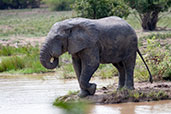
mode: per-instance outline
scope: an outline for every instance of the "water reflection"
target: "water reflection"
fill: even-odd
[[[78,85],[77,80],[67,80],[57,79],[56,75],[56,73],[54,77],[54,74],[38,75],[37,74],[33,75],[15,76],[11,75],[7,76],[1,74],[0,77],[0,114],[62,114],[62,110],[52,106],[52,102],[54,101],[57,96],[61,96],[67,94],[69,90],[75,91],[79,90],[79,86]],[[89,113],[87,114],[154,114],[171,114],[171,101],[158,101],[160,102],[140,103],[129,103],[110,105],[92,105]],[[113,79],[109,80],[104,80],[94,79],[91,81],[97,83],[99,88],[100,87],[105,86],[109,84],[113,84]]]
[[[96,105],[92,107],[90,113],[88,114],[171,114],[171,100],[167,100],[163,101],[148,102],[136,103],[124,103],[120,104],[106,105]]]

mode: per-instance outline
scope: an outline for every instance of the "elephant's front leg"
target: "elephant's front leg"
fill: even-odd
[[[80,85],[80,81],[81,69],[82,69],[81,66],[81,60],[78,55],[73,55],[72,57],[72,61],[75,72],[78,80],[79,84]],[[81,85],[80,87],[80,91],[78,95],[78,96],[83,97],[89,95],[91,94],[86,90],[85,91],[82,87],[81,89]]]
[[[83,90],[87,90],[88,91],[90,95],[94,95],[94,94],[96,90],[96,84],[92,83],[89,83],[90,80],[93,74],[97,69],[99,65],[99,57],[98,50],[95,48],[91,49],[93,48],[88,48],[84,50],[83,51],[80,55],[81,61],[81,73],[79,81],[80,82],[80,86]],[[84,95],[83,93],[83,97],[87,96],[88,95]]]

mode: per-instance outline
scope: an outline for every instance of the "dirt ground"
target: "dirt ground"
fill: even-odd
[[[88,101],[87,100],[91,103],[102,104],[112,104],[128,102],[139,102],[148,101],[165,100],[171,100],[171,82],[155,82],[151,84],[152,83],[147,82],[143,82],[141,83],[135,83],[135,90],[129,90],[125,89],[121,90],[117,90],[117,85],[111,85],[106,87],[102,87],[102,88],[96,90],[96,92],[94,96],[89,96],[85,98],[81,99],[74,93],[70,95],[62,96],[58,98],[56,98],[60,101],[65,101],[63,102],[71,101],[84,100]]]

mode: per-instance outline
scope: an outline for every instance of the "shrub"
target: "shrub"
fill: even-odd
[[[125,18],[129,15],[129,11],[128,8],[122,1],[114,0],[76,0],[75,4],[73,5],[73,9],[77,12],[78,16],[89,18],[97,19],[100,18],[111,16],[116,15],[114,16],[125,17]]]
[[[51,10],[56,11],[64,11],[71,10],[71,4],[73,4],[75,0],[42,0],[46,3],[44,4],[47,4]]]

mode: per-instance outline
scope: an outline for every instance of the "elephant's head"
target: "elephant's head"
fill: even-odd
[[[50,31],[47,36],[46,40],[42,47],[40,51],[40,61],[43,66],[48,69],[52,69],[57,67],[58,63],[58,59],[60,55],[61,55],[67,51],[71,54],[74,54],[88,47],[90,47],[96,43],[97,39],[97,30],[95,25],[91,23],[87,20],[80,18],[76,19],[73,19],[67,20],[60,22],[55,23],[52,27]]]

